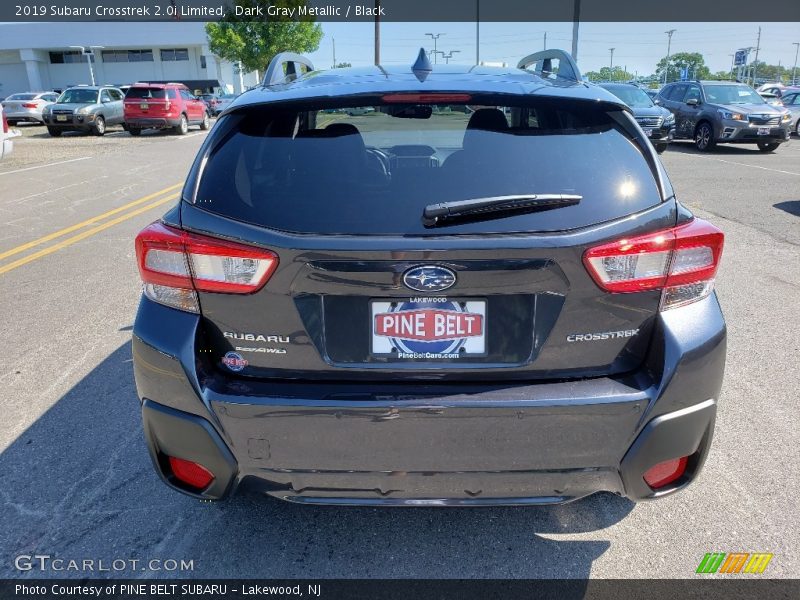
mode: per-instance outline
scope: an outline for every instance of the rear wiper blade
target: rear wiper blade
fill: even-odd
[[[467,220],[471,217],[479,219],[485,219],[496,218],[507,212],[548,210],[576,205],[582,200],[582,195],[564,194],[529,194],[488,197],[433,204],[426,206],[423,212],[423,222],[426,227],[434,227],[448,220]]]

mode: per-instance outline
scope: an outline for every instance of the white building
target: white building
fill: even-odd
[[[219,59],[210,52],[203,22],[78,22],[73,23],[0,23],[0,98],[18,92],[63,89],[72,85],[91,83],[88,57],[70,46],[103,46],[94,50],[92,66],[96,83],[122,85],[140,81],[183,81],[191,88],[238,93],[258,83],[258,72],[239,74],[236,65]]]

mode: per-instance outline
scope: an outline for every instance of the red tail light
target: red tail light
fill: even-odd
[[[646,483],[655,490],[663,487],[679,479],[684,473],[686,469],[688,461],[688,457],[682,457],[659,463],[648,470],[643,476]]]
[[[690,222],[670,229],[632,238],[628,238],[588,249],[583,256],[584,264],[597,285],[606,291],[614,293],[627,293],[658,289],[663,290],[661,310],[680,306],[702,299],[711,293],[724,242],[724,233],[709,223],[700,219],[695,219]]]
[[[208,487],[214,479],[214,475],[200,464],[190,461],[169,456],[169,461],[170,467],[175,478],[184,483],[198,490],[202,490]]]
[[[33,108],[37,108],[38,105],[35,103],[23,103],[22,106],[24,108],[32,109]]]
[[[4,133],[8,133],[9,129],[7,121],[4,113],[3,112],[2,117],[2,129]]]
[[[246,294],[256,292],[266,283],[278,266],[278,256],[271,251],[178,230],[159,223],[153,223],[139,233],[135,242],[140,275],[145,285],[145,294],[155,301],[183,310],[198,312],[197,300],[195,291]]]

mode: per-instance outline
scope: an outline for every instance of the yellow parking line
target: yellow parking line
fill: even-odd
[[[4,252],[0,253],[0,260],[19,253],[41,244],[62,236],[125,210],[143,203],[165,193],[172,191],[184,184],[181,182],[158,191],[119,207],[93,217],[71,226],[52,233]]]
[[[111,227],[126,220],[178,198],[178,194],[166,197],[144,206],[87,230],[76,235],[68,238],[54,245],[38,251],[32,254],[0,267],[0,275],[4,274],[12,270],[45,256],[53,253]]]

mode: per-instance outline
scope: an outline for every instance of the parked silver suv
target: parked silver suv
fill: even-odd
[[[47,106],[43,112],[43,119],[51,136],[58,137],[65,131],[87,131],[99,136],[104,135],[108,125],[124,123],[123,102],[124,95],[120,89],[106,86],[77,86],[65,90],[54,104]]]
[[[689,81],[669,83],[659,92],[658,101],[676,116],[676,139],[693,139],[699,151],[709,151],[718,143],[755,143],[762,152],[772,152],[782,143],[789,139],[791,118],[789,111],[770,105],[752,88],[742,83],[727,81]]]

